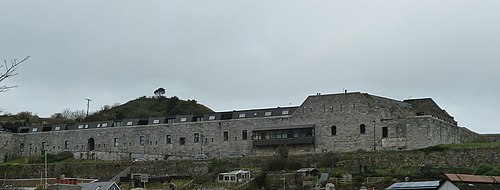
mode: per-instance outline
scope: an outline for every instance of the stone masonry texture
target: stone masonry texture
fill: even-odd
[[[41,155],[43,149],[51,153],[67,151],[73,152],[76,158],[114,160],[132,160],[138,158],[153,160],[192,158],[201,152],[212,158],[236,155],[255,156],[264,156],[276,153],[281,146],[286,146],[292,155],[319,153],[331,153],[361,151],[385,151],[418,149],[437,145],[470,142],[478,138],[478,134],[458,125],[455,119],[430,99],[423,99],[411,101],[399,101],[363,93],[348,93],[310,96],[297,108],[288,114],[276,114],[263,117],[238,117],[227,120],[217,120],[193,122],[164,123],[130,126],[97,128],[21,133],[0,133],[0,154],[1,158],[32,155]],[[290,138],[294,135],[275,136],[276,132],[297,128],[297,126],[306,126],[313,129],[312,142],[294,143],[304,139],[304,137]],[[279,143],[264,144],[257,146],[253,143],[264,140],[253,138],[254,131],[268,130],[272,137],[267,137]],[[256,111],[248,110],[245,115],[257,115]],[[246,140],[243,133],[246,133]]]

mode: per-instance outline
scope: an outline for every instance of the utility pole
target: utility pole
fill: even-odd
[[[44,149],[44,157],[45,161],[44,163],[45,177],[45,181],[44,188],[47,189],[48,187],[48,179],[47,174],[48,176],[47,171],[47,151],[48,150]]]
[[[283,190],[287,189],[286,188],[286,178],[284,177],[280,179],[283,180]]]
[[[91,99],[87,98],[84,99],[87,101],[87,108],[86,117],[88,117],[89,113],[89,105],[90,101],[93,101]]]

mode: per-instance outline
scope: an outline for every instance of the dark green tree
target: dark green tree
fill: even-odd
[[[164,97],[164,96],[166,92],[167,91],[163,88],[161,87],[157,89],[154,91],[154,93],[157,98],[161,98]]]

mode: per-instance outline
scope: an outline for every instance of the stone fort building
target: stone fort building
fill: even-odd
[[[399,101],[364,93],[355,92],[323,95],[319,94],[310,96],[298,107],[284,107],[223,112],[203,115],[185,115],[157,118],[125,120],[29,127],[22,127],[15,133],[0,132],[0,156],[15,156],[40,155],[44,149],[52,154],[70,150],[77,157],[94,159],[123,160],[139,158],[158,159],[192,158],[201,152],[209,157],[258,156],[273,154],[281,147],[286,147],[291,154],[301,154],[331,152],[401,150],[422,148],[442,144],[470,142],[478,138],[478,134],[458,125],[456,120],[429,98]]]

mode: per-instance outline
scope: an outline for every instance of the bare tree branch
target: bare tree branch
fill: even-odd
[[[5,72],[0,71],[0,83],[4,81],[5,79],[18,75],[17,70],[18,66],[30,58],[30,56],[26,56],[25,58],[19,61],[16,59],[10,60],[10,65],[7,60],[3,59],[4,64],[2,65],[0,65],[0,70],[6,69],[3,71]],[[13,88],[16,88],[17,86],[18,85],[11,86],[3,85],[1,86],[0,87],[0,92],[5,92]]]

